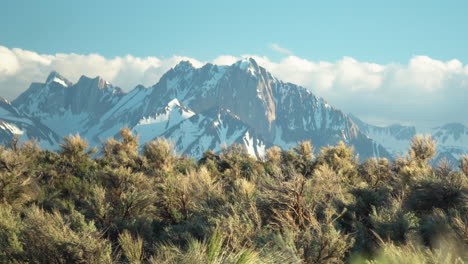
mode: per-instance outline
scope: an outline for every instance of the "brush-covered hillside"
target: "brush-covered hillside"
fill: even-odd
[[[220,152],[206,151],[199,160],[175,154],[172,143],[160,138],[140,146],[138,138],[128,129],[121,129],[120,138],[106,140],[100,148],[89,148],[88,143],[77,135],[63,138],[59,151],[42,150],[32,141],[20,143],[17,139],[0,149],[0,263],[275,263],[463,263],[468,261],[468,157],[464,156],[457,164],[441,160],[436,167],[428,165],[436,155],[436,143],[430,136],[415,136],[411,142],[410,150],[406,155],[391,162],[384,158],[359,161],[352,149],[342,142],[314,151],[313,142],[301,142],[288,150],[272,147],[266,150],[264,159],[253,158],[241,144],[223,148]]]

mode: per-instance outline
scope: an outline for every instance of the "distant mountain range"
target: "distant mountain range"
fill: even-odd
[[[75,85],[56,72],[52,72],[44,83],[34,83],[11,103],[5,100],[0,101],[0,143],[6,143],[16,134],[23,140],[35,137],[43,148],[57,148],[63,136],[78,133],[94,146],[99,145],[108,138],[116,136],[122,127],[128,127],[140,135],[141,143],[160,137],[165,137],[174,141],[178,153],[199,157],[208,149],[219,151],[222,145],[236,143],[244,145],[249,153],[260,158],[268,148],[275,145],[288,149],[299,141],[310,140],[316,149],[342,141],[353,146],[361,158],[378,157],[393,158],[407,151],[411,137],[418,133],[431,133],[439,142],[439,158],[446,157],[456,161],[462,153],[468,153],[468,129],[461,124],[448,124],[428,130],[398,125],[379,127],[368,124],[335,108],[303,87],[277,79],[251,59],[244,59],[229,66],[218,66],[209,63],[200,68],[194,68],[189,62],[183,61],[163,75],[157,84],[147,88],[140,85],[127,93],[99,77],[92,79],[83,75]]]

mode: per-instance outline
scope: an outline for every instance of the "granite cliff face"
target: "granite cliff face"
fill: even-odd
[[[39,123],[50,131],[56,137],[79,133],[93,145],[98,145],[106,139],[117,135],[120,128],[126,126],[140,135],[140,141],[145,142],[161,136],[175,141],[177,152],[199,157],[208,149],[220,150],[223,144],[239,143],[245,146],[249,153],[262,158],[266,149],[274,145],[287,149],[295,145],[298,141],[311,140],[317,151],[321,146],[333,145],[341,141],[353,146],[361,158],[376,157],[393,157],[400,149],[394,149],[393,145],[381,140],[374,140],[372,136],[387,135],[406,142],[414,134],[411,128],[379,128],[365,123],[340,111],[304,88],[290,83],[286,83],[274,77],[252,59],[244,59],[229,66],[222,66],[207,64],[200,68],[195,68],[188,62],[183,61],[163,75],[157,84],[149,87],[138,86],[127,93],[98,77],[93,79],[83,76],[74,85],[56,72],[51,73],[44,84],[34,83],[10,105],[24,116]],[[58,145],[51,143],[52,148]]]
[[[188,123],[192,122],[191,126],[200,126],[193,120],[211,120],[212,127],[224,120],[218,120],[217,113],[227,111],[245,127],[233,134],[238,136],[228,139],[221,132],[218,139],[208,141],[217,143],[206,143],[202,149],[210,148],[219,149],[219,144],[236,142],[246,145],[251,145],[250,152],[260,157],[265,149],[273,145],[278,145],[286,149],[294,145],[299,141],[311,140],[317,149],[322,146],[334,144],[341,140],[355,146],[357,151],[364,157],[375,156],[390,156],[386,150],[364,135],[348,116],[330,105],[324,100],[315,96],[304,88],[293,84],[280,81],[260,66],[252,59],[246,59],[229,66],[220,66],[208,64],[196,70],[189,62],[182,62],[163,76],[159,82],[148,93],[145,105],[147,109],[137,111],[150,116],[155,106],[163,105],[175,98],[183,105],[189,108],[196,116],[182,122]],[[224,121],[222,125],[230,127],[241,127],[237,124],[231,125],[232,121]],[[171,138],[177,137],[175,127],[171,130],[171,135],[163,135]],[[194,155],[200,155],[184,148],[180,148],[185,152]],[[177,133],[186,135],[182,129]],[[186,130],[189,125],[184,124]]]

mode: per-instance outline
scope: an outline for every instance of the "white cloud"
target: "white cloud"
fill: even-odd
[[[231,65],[235,63],[235,62],[239,60],[239,58],[234,56],[226,55],[221,55],[223,56],[219,56],[211,62],[214,64],[219,65]]]
[[[242,57],[253,57],[258,63],[280,79],[304,86],[346,112],[350,112],[364,119],[377,123],[385,123],[396,122],[433,125],[456,121],[468,124],[468,66],[457,60],[444,61],[436,60],[426,56],[415,56],[406,64],[388,64],[384,65],[366,62],[361,62],[347,56],[336,62],[312,61],[292,55],[285,57],[279,61],[273,61],[266,57],[251,55],[236,56],[224,55],[216,58],[210,62],[221,65],[230,65]],[[11,100],[28,88],[31,82],[44,82],[48,74],[54,69],[75,83],[82,74],[93,77],[98,75],[127,91],[139,84],[147,86],[154,85],[165,72],[182,60],[190,60],[195,67],[200,67],[205,63],[192,58],[176,56],[165,59],[153,57],[138,58],[131,55],[109,59],[97,54],[82,55],[78,54],[64,54],[46,55],[20,49],[11,49],[0,46],[0,95]]]
[[[290,50],[280,46],[281,45],[275,44],[277,43],[272,43],[271,45],[270,43],[270,48],[273,50],[283,54],[292,55],[292,51],[290,51]]]
[[[298,84],[306,87],[344,111],[353,113],[367,120],[376,120],[376,116],[380,117],[380,123],[390,123],[394,121],[424,125],[433,125],[451,122],[462,122],[468,125],[468,117],[466,113],[468,109],[468,67],[457,60],[441,61],[424,56],[415,56],[411,58],[407,65],[395,64],[380,65],[375,63],[359,62],[352,58],[346,57],[336,62],[314,62],[293,56],[289,56],[278,62],[272,62],[264,58],[259,58],[265,67],[280,79]]]
[[[100,76],[105,79],[126,90],[130,90],[138,84],[142,84],[148,86],[155,84],[165,72],[182,60],[189,60],[194,66],[199,67],[203,65],[200,61],[186,57],[176,56],[166,59],[161,59],[154,57],[139,58],[130,55],[109,59],[97,54],[93,54],[85,55],[72,53],[66,54],[45,55],[34,52],[16,48],[9,49],[0,45],[0,95],[8,99],[13,99],[19,94],[28,88],[31,82],[44,82],[46,78],[51,71],[56,71],[60,73],[71,81],[76,82],[82,74],[91,77]]]

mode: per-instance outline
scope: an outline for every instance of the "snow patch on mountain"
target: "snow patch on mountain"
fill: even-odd
[[[50,115],[42,116],[41,121],[48,127],[60,135],[65,136],[78,133],[83,133],[85,130],[86,124],[91,118],[89,114],[87,113],[73,114],[69,109],[62,112],[58,115]]]
[[[8,101],[0,98],[0,143],[5,144],[11,141],[14,136],[18,136],[21,143],[22,142],[33,138],[40,142],[43,147],[53,147],[58,145],[59,137],[51,130],[37,120],[32,119],[23,114]]]
[[[197,69],[188,61],[181,62],[162,76],[158,83],[148,88],[139,85],[128,94],[99,77],[93,79],[84,76],[74,85],[57,73],[51,73],[44,84],[35,83],[13,102],[13,106],[4,111],[0,106],[0,120],[4,119],[11,123],[29,137],[27,124],[51,131],[42,135],[47,138],[47,133],[62,136],[79,133],[89,141],[92,146],[98,145],[109,137],[116,136],[121,128],[126,126],[139,135],[142,143],[161,136],[174,141],[177,152],[200,158],[207,149],[221,151],[221,145],[242,144],[252,156],[263,157],[267,148],[275,144],[286,150],[300,141],[311,140],[317,152],[322,147],[335,144],[342,141],[353,145],[360,158],[377,157],[392,157],[406,152],[411,138],[417,129],[402,126],[380,127],[372,126],[344,113],[303,87],[283,82],[272,75],[250,58],[246,58],[229,66],[207,64]],[[448,153],[463,153],[468,143],[467,129],[454,125],[429,130],[439,142],[440,149]],[[20,119],[22,126],[8,120]]]
[[[55,82],[65,87],[68,87],[68,84],[63,80],[56,77],[54,78],[49,82],[46,84],[50,84],[51,82]]]
[[[5,122],[1,122],[3,123],[0,123],[0,128],[6,130],[10,131],[12,134],[17,135],[23,135],[24,133],[24,131],[23,131],[16,126],[10,123]]]
[[[388,150],[396,156],[400,156],[407,152],[408,148],[409,148],[410,138],[403,139],[399,138],[394,134],[390,134],[389,130],[371,127],[367,132],[367,135],[375,141],[384,146]]]
[[[168,103],[166,107],[165,107],[155,114],[142,118],[132,130],[136,133],[140,135],[141,141],[146,142],[153,139],[158,136],[162,135],[166,130],[188,118],[192,117],[195,113],[184,106],[176,99],[174,99]]]
[[[435,162],[444,157],[455,163],[460,159],[462,155],[468,153],[468,128],[462,124],[456,123],[452,123],[437,127],[415,127],[396,124],[385,127],[374,126],[363,122],[354,116],[353,119],[358,125],[361,131],[391,152],[393,157],[403,156],[407,154],[413,137],[418,134],[427,135],[431,135],[433,139],[437,141],[437,148],[438,156],[435,158]]]

